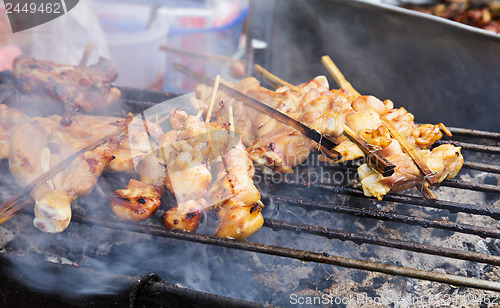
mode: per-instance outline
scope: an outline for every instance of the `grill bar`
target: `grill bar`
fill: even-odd
[[[446,127],[455,135],[464,135],[474,137],[483,138],[487,138],[500,139],[500,133],[484,131],[472,129],[461,128],[451,127]]]
[[[425,199],[413,196],[394,194],[385,195],[383,201],[387,201],[422,206],[440,209],[446,209],[452,213],[460,212],[464,213],[488,216],[498,220],[500,219],[500,209],[489,207],[479,206],[456,202],[439,200],[429,201]],[[303,188],[311,187],[315,187],[334,193],[366,198],[363,193],[362,190],[344,186],[327,184],[319,184],[309,185],[305,183],[298,183],[290,181],[286,181],[286,184],[296,186]]]
[[[465,163],[464,161],[464,168],[475,170],[488,172],[495,173],[500,173],[500,166],[495,166],[481,163],[473,162],[466,161]]]
[[[446,179],[439,184],[442,186],[451,187],[479,191],[483,192],[496,193],[500,193],[500,186],[484,184],[477,183],[466,181],[455,179]],[[352,170],[357,167],[352,165],[348,166],[334,165],[329,168],[340,170]],[[482,163],[482,167],[489,168],[493,170],[498,170],[500,173],[500,167],[483,164]]]
[[[500,230],[464,224],[455,223],[450,221],[436,220],[421,217],[411,216],[388,212],[375,210],[355,208],[347,206],[310,200],[308,199],[298,199],[274,195],[262,194],[263,199],[271,199],[285,202],[308,209],[314,209],[351,215],[364,218],[371,218],[386,221],[391,221],[403,223],[411,225],[418,225],[424,227],[429,227],[476,235],[481,237],[500,238]]]
[[[84,216],[75,214],[72,220],[87,224],[93,224],[119,230],[124,230],[178,239],[205,244],[221,246],[228,248],[232,248],[294,259],[302,261],[310,261],[338,266],[379,272],[393,275],[397,275],[463,286],[495,291],[500,291],[500,283],[492,281],[454,275],[445,274],[410,268],[368,261],[360,260],[337,256],[331,256],[325,253],[318,253],[307,251],[280,247],[244,241],[238,241],[199,234],[173,230],[168,230],[164,228],[154,226],[135,224],[88,216]]]
[[[364,234],[348,232],[334,229],[310,225],[299,224],[271,219],[266,219],[264,225],[275,230],[279,229],[297,232],[301,232],[325,237],[329,239],[334,238],[344,241],[351,241],[357,244],[372,244],[387,247],[407,250],[417,252],[471,261],[486,263],[494,265],[500,265],[500,257],[448,248],[422,244],[390,238],[386,238]]]
[[[455,179],[447,179],[440,183],[444,186],[446,186],[456,188],[466,189],[484,192],[493,193],[500,193],[500,186],[485,184],[474,183],[466,181],[463,181]]]
[[[453,141],[450,141],[438,140],[435,144],[439,145],[444,144],[450,144],[461,147],[464,150],[468,150],[487,153],[488,154],[500,154],[500,147],[493,146],[481,145],[469,143]]]
[[[494,173],[500,173],[500,166],[481,163],[475,162],[465,161],[463,167],[463,169],[468,169],[487,172]],[[345,162],[341,165],[333,165],[326,163],[322,163],[320,164],[324,167],[335,169],[350,169],[354,168],[356,169],[360,166],[354,161],[349,161]]]

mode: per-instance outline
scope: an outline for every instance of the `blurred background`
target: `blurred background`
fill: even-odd
[[[76,65],[87,43],[92,42],[95,49],[89,60],[90,64],[95,63],[99,56],[111,58],[115,64],[119,74],[118,85],[176,92],[185,92],[195,85],[181,74],[169,70],[172,61],[182,62],[203,73],[213,75],[222,71],[226,78],[231,79],[232,59],[242,59],[245,44],[244,27],[248,12],[248,0],[202,0],[174,1],[170,0],[126,1],[80,0],[77,6],[69,12],[54,20],[31,29],[12,34],[5,12],[5,7],[0,7],[0,46],[12,46],[15,56],[20,52],[44,60]],[[225,56],[228,58],[199,58],[197,54]]]

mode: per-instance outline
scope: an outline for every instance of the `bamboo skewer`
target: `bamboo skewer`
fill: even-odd
[[[335,144],[330,140],[315,130],[310,128],[286,115],[263,103],[221,83],[219,88],[227,94],[252,107],[287,125],[291,126],[309,138],[320,144],[322,150],[327,157],[333,160],[337,160],[341,157],[340,153],[334,150]],[[173,67],[177,70],[199,82],[208,85],[213,84],[213,80],[192,70],[187,67],[177,63],[173,63]]]
[[[213,87],[211,98],[209,104],[205,121],[205,124],[209,123],[210,121],[213,110],[213,107],[215,102],[215,98],[219,87],[220,79],[220,75],[217,75],[214,82]]]
[[[451,132],[443,123],[440,123],[438,124],[441,129],[448,137],[452,137],[452,133]]]
[[[385,177],[390,176],[394,173],[395,165],[391,163],[384,157],[379,154],[376,149],[375,149],[358,136],[352,129],[345,124],[343,124],[343,128],[345,135],[363,151],[368,160],[369,166],[373,167]]]
[[[343,89],[347,91],[352,95],[356,97],[361,95],[360,93],[356,91],[352,85],[346,80],[344,76],[332,60],[328,55],[326,55],[321,58],[322,63],[339,86]]]
[[[275,87],[278,88],[282,86],[286,86],[288,87],[292,90],[299,93],[303,92],[296,86],[290,83],[289,83],[275,75],[271,73],[258,64],[255,64],[254,67],[260,78],[267,81],[269,83]]]
[[[425,176],[425,180],[432,186],[436,186],[439,185],[439,182],[435,175],[426,164],[420,156],[416,151],[414,147],[400,134],[390,121],[386,119],[381,117],[382,121],[388,129],[390,133],[400,144],[405,152],[410,156],[417,166],[421,172]]]
[[[177,54],[190,57],[203,59],[209,61],[224,62],[233,64],[240,63],[243,61],[226,56],[223,56],[214,54],[196,53],[173,48],[168,46],[162,45],[164,46],[160,46],[160,50]]]
[[[228,113],[230,128],[229,126],[230,132],[230,136],[233,137],[234,137],[235,133],[234,126],[234,122],[233,109],[231,105],[228,108]]]
[[[81,67],[82,67],[86,66],[88,59],[93,49],[93,42],[92,44],[91,42],[87,44],[81,59],[78,66]]]
[[[0,224],[1,224],[6,221],[13,217],[17,214],[33,204],[34,200],[32,198],[28,198],[28,199],[20,203],[17,203],[13,206],[5,210],[4,212],[0,213]]]
[[[73,89],[72,98],[71,97],[65,106],[65,112],[63,117],[61,120],[61,124],[65,126],[67,126],[71,124],[72,123],[72,119],[76,111],[77,107],[75,104],[76,94],[76,85]],[[89,57],[93,49],[93,43],[89,42],[87,45],[80,61],[78,67],[85,67]]]
[[[382,117],[381,119],[393,137],[399,142],[403,149],[412,159],[424,176],[424,180],[422,184],[418,185],[425,198],[430,199],[436,199],[432,192],[429,189],[426,182],[433,186],[439,185],[439,182],[433,172],[428,167],[420,156],[415,150],[397,130],[390,121]],[[352,95],[358,96],[360,95],[345,78],[329,56],[322,56],[322,62],[340,87],[348,91]],[[445,134],[447,130],[445,126]]]

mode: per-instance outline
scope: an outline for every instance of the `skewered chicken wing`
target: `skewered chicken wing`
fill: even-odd
[[[116,118],[79,115],[74,118],[73,123],[68,126],[62,126],[60,122],[61,116],[53,116],[46,118],[35,118],[28,122],[14,127],[11,133],[11,139],[9,158],[10,170],[15,179],[21,186],[25,186],[66,158],[98,139],[110,134],[118,132],[124,126],[124,120]],[[48,181],[33,189],[31,194],[36,203],[34,225],[44,232],[62,232],[68,225],[71,218],[71,202],[80,196],[88,194],[92,190],[104,168],[112,160],[117,140],[112,140],[107,143],[81,155],[76,159],[65,169],[54,176]]]

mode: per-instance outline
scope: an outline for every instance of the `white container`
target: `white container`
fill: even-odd
[[[93,2],[93,8],[97,14],[107,42],[111,57],[118,71],[118,79],[114,84],[125,86],[162,90],[166,71],[166,54],[159,50],[160,45],[165,45],[168,32],[168,21],[157,15],[148,28],[152,6],[115,2]]]

